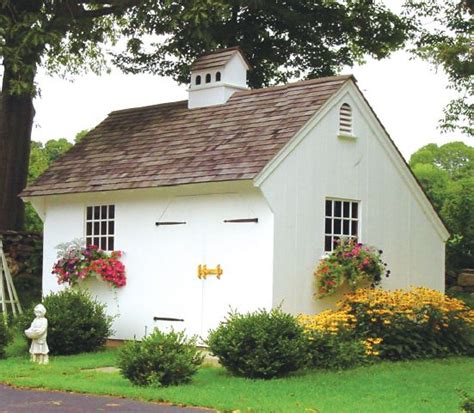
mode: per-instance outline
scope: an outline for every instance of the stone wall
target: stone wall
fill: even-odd
[[[3,241],[4,250],[12,277],[21,303],[23,307],[27,307],[41,300],[42,271],[42,263],[43,245],[42,234],[37,233],[10,231],[0,231],[0,237]]]
[[[450,281],[449,291],[454,292],[465,292],[474,293],[474,269],[464,269],[455,274],[451,275]]]

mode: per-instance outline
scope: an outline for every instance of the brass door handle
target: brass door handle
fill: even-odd
[[[207,279],[208,274],[209,275],[215,275],[217,279],[220,279],[222,274],[223,274],[223,270],[221,268],[220,264],[217,265],[216,268],[212,269],[211,268],[207,268],[207,265],[200,265],[202,264],[198,265],[198,278],[201,279]]]

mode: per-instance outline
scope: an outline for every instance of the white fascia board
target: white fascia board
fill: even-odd
[[[405,161],[392,140],[357,87],[350,78],[312,117],[262,170],[254,179],[254,185],[260,187],[272,173],[283,161],[299,144],[307,135],[324,117],[345,94],[349,94],[353,98],[367,123],[383,148],[394,166],[407,184],[411,192],[424,212],[430,217],[439,236],[444,242],[449,238],[450,234],[443,223],[426,195],[417,182]]]

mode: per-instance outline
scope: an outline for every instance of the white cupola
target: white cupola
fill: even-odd
[[[191,83],[188,90],[189,94],[188,107],[190,109],[227,103],[226,102],[234,92],[248,89],[247,84],[247,72],[250,68],[250,65],[239,47],[231,47],[233,48],[220,49],[202,56],[197,59],[191,66]]]

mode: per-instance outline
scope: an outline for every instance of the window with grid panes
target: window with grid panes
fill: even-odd
[[[348,200],[326,199],[325,204],[325,228],[324,251],[329,253],[333,250],[335,245],[340,238],[352,238],[357,239],[359,232],[359,215],[360,213],[359,202]]]
[[[103,250],[108,251],[114,250],[115,218],[115,205],[102,205],[98,206],[86,206],[86,245],[94,245]]]

